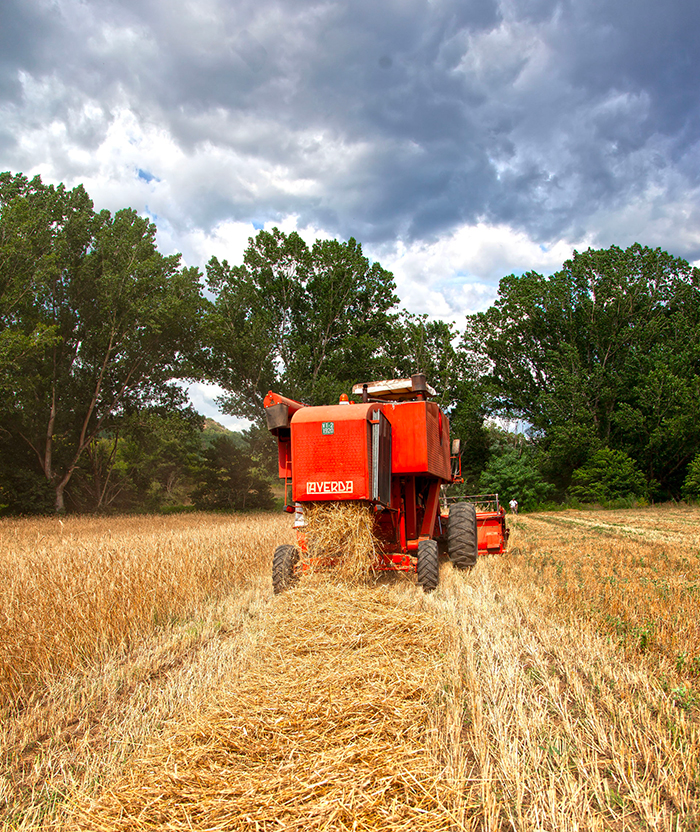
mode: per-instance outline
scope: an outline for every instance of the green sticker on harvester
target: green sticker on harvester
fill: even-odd
[[[334,422],[322,422],[322,435],[334,435]]]

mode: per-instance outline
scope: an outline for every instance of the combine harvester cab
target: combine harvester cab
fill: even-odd
[[[383,381],[353,386],[353,393],[363,398],[361,403],[352,403],[345,394],[338,405],[311,407],[269,391],[264,401],[268,428],[278,439],[279,475],[285,484],[285,510],[294,512],[299,546],[279,545],[273,557],[273,586],[276,594],[297,582],[300,570],[300,552],[306,552],[303,514],[305,505],[331,501],[351,501],[372,507],[374,514],[374,533],[379,546],[374,570],[416,571],[419,584],[428,592],[436,588],[439,574],[438,539],[447,542],[447,552],[454,566],[463,570],[475,566],[479,549],[479,517],[474,504],[462,501],[440,508],[442,487],[460,481],[458,458],[451,455],[448,419],[430,397],[436,395],[421,373],[406,379]],[[502,525],[490,524],[488,535],[501,528],[502,544],[497,551],[504,551],[506,532],[504,520]],[[487,551],[496,551],[491,536]]]

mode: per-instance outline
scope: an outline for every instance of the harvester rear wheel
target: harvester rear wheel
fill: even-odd
[[[294,545],[288,544],[284,544],[277,547],[274,553],[273,559],[272,578],[274,594],[278,594],[295,585],[298,581],[298,576],[295,572],[295,568],[299,560],[299,554],[298,550]]]
[[[436,540],[421,540],[418,545],[417,556],[417,576],[418,584],[422,587],[425,592],[430,592],[437,588],[439,580],[438,546]]]
[[[472,568],[477,562],[478,547],[476,514],[475,505],[468,503],[455,503],[450,508],[448,520],[448,556],[455,568],[462,570]]]

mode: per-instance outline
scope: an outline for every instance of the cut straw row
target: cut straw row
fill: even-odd
[[[107,791],[93,806],[76,806],[76,824],[83,829],[251,830],[344,829],[440,830],[449,829],[453,794],[428,749],[439,673],[435,657],[447,649],[448,633],[430,613],[398,607],[385,589],[350,588],[311,581],[305,588],[284,593],[271,608],[265,643],[243,682],[222,688],[208,710],[192,714],[134,762],[126,777]]]

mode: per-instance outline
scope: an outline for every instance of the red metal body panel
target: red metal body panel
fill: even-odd
[[[505,512],[502,508],[497,512],[477,512],[478,554],[504,554],[507,544],[508,532],[506,528],[505,517]]]
[[[278,437],[278,476],[282,479],[287,479],[291,478],[292,472],[291,443],[291,439]]]
[[[451,482],[449,424],[435,403],[422,401],[409,401],[384,404],[384,414],[389,420],[392,426],[392,474],[430,475]]]
[[[416,539],[418,536],[416,497],[415,477],[406,477],[404,489],[405,500],[405,535],[407,539]]]
[[[371,500],[370,440],[370,420],[375,413],[383,409],[383,405],[372,403],[302,408],[295,413],[291,420],[292,492],[294,501],[357,500]]]
[[[440,480],[436,480],[430,484],[430,487],[421,526],[420,539],[431,538],[435,536],[435,528],[437,517],[439,510]]]

